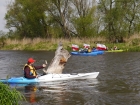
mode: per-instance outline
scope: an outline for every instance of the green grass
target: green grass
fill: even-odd
[[[79,45],[80,48],[82,48],[84,43],[89,44],[90,44],[92,48],[93,46],[96,47],[96,40],[98,40],[101,44],[105,44],[109,49],[115,46],[117,46],[119,50],[120,49],[121,49],[125,51],[135,51],[139,52],[140,50],[140,38],[138,38],[134,37],[134,38],[129,39],[123,43],[109,43],[104,41],[104,39],[100,39],[100,42],[98,37],[98,39],[93,38],[89,39],[90,38],[84,39],[86,38],[81,39],[75,38],[70,40],[66,39],[44,39],[38,38],[33,40],[24,38],[23,40],[13,39],[15,40],[7,39],[3,48],[2,46],[0,50],[33,50],[31,51],[38,50],[55,51],[57,47],[59,42],[60,42],[60,40],[63,45],[63,47],[69,51],[73,50],[71,48],[72,43],[73,44],[75,44]]]

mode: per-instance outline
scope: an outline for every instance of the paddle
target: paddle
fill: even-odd
[[[47,67],[43,68],[43,72],[45,72],[41,75],[46,75],[46,71],[45,68]],[[46,59],[45,62],[46,66],[48,64]]]
[[[43,70],[43,74],[36,73],[38,74],[37,79],[39,77],[47,74],[45,68],[47,67],[45,67],[41,70]],[[47,60],[45,60],[45,64],[47,65]],[[36,70],[36,72],[37,72],[37,71]]]

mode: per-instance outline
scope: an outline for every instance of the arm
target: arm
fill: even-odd
[[[34,66],[34,67],[36,70],[45,68],[47,63],[46,64],[42,64],[42,66]],[[47,61],[46,60],[46,62],[47,62]]]
[[[34,66],[34,67],[36,70],[45,68],[42,66]]]

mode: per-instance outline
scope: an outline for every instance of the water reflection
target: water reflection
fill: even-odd
[[[58,104],[56,105],[75,105],[79,103],[83,103],[83,104],[86,102],[84,101],[85,95],[83,95],[80,93],[86,92],[87,94],[90,93],[88,94],[94,93],[99,91],[96,89],[96,85],[99,83],[97,79],[86,79],[84,80],[73,80],[63,81],[55,82],[51,82],[40,84],[39,85],[39,90],[42,91],[42,95],[48,97],[52,97],[50,98],[51,99],[47,98],[43,101],[47,102],[43,105],[47,104],[46,105],[50,104],[54,105]],[[74,98],[75,100],[72,99]],[[83,102],[82,101],[83,99]],[[51,102],[53,103],[50,103]]]
[[[77,103],[82,103],[84,104],[86,100],[84,95],[81,95],[82,92],[86,92],[87,94],[96,93],[99,91],[96,88],[99,82],[97,79],[86,79],[84,80],[71,80],[65,81],[51,82],[36,84],[22,85],[24,84],[16,85],[10,85],[13,87],[17,88],[17,90],[23,91],[24,94],[27,101],[31,104],[37,104],[39,102],[40,104],[38,105],[49,105],[47,104],[56,105],[69,105]],[[72,101],[73,97],[76,100]],[[82,99],[83,101],[83,102],[81,101]]]
[[[29,101],[30,103],[34,103],[38,101],[36,99],[36,95],[37,87],[35,85],[29,85],[25,86],[25,96],[28,102]]]
[[[37,84],[8,84],[11,88],[15,88],[20,91],[23,92],[23,93],[25,97],[27,102],[28,101],[30,103],[37,103],[35,102],[39,101],[39,99],[36,95],[37,90],[38,92]]]

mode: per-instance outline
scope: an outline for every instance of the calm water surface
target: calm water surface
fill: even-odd
[[[105,53],[104,55],[92,56],[71,56],[68,61],[65,67],[64,72],[65,73],[84,73],[97,71],[100,72],[100,73],[96,79],[73,80],[64,81],[58,82],[48,82],[43,84],[27,86],[10,86],[12,87],[16,87],[18,91],[19,91],[24,94],[27,100],[27,102],[23,102],[22,101],[23,105],[55,105],[140,105],[140,53],[138,52],[123,52],[121,53]],[[21,76],[23,75],[23,71],[22,69],[24,65],[29,57],[32,57],[37,60],[35,64],[36,65],[42,65],[44,62],[44,60],[47,60],[49,64],[54,56],[54,52],[38,51],[0,51],[0,78],[2,79],[7,77],[7,76],[11,77],[15,76]],[[38,73],[43,73],[41,69]]]

